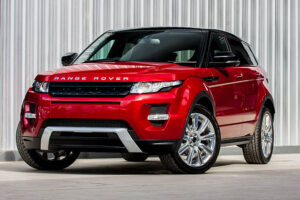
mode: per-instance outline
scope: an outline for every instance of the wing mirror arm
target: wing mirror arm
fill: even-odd
[[[68,66],[72,64],[75,60],[77,58],[78,54],[74,52],[72,52],[64,54],[61,58],[61,62],[63,66]]]

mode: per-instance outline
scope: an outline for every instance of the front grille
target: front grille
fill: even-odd
[[[129,94],[131,88],[133,84],[134,83],[130,83],[120,82],[122,83],[114,82],[113,83],[107,82],[55,82],[51,82],[49,88],[49,93],[51,96],[62,97],[123,97]]]

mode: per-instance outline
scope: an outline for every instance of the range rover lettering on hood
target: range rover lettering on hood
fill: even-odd
[[[104,76],[97,76],[90,78],[95,81],[108,81],[106,80],[113,81],[127,81],[130,79],[127,77],[118,77],[106,76],[108,77]],[[74,81],[72,80],[79,81],[87,81],[88,78],[87,77],[69,76],[67,77],[54,77],[54,80],[59,81]]]

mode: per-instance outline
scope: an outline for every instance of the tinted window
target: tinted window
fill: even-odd
[[[240,65],[243,66],[252,65],[254,64],[251,60],[249,56],[242,43],[239,41],[235,39],[230,39],[232,38],[228,39],[229,45],[230,43],[231,50],[236,56],[240,61]]]
[[[257,61],[254,55],[252,50],[251,49],[249,45],[243,42],[242,43],[249,56],[251,61],[253,64],[254,65],[258,65]]]
[[[221,35],[213,34],[211,39],[210,48],[210,60],[212,60],[213,56],[214,55],[219,52],[225,51],[229,51],[228,45],[227,44],[226,39],[225,37]]]
[[[89,59],[92,61],[102,59],[103,59],[107,58],[109,51],[113,45],[115,41],[113,40],[112,40],[106,44],[95,54]]]
[[[207,39],[207,31],[201,31],[163,30],[161,31],[128,31],[106,34],[98,39],[88,48],[82,53],[75,63],[76,64],[86,62],[124,61],[153,62],[164,62],[177,63],[183,65],[196,66],[198,60],[200,60],[200,51],[204,46]]]
[[[179,62],[187,62],[193,60],[195,60],[196,56],[196,54],[195,50],[180,50],[182,51],[177,51],[175,52],[176,56],[176,61]]]

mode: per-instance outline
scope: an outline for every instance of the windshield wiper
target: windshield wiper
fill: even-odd
[[[110,58],[104,59],[92,60],[88,60],[83,63],[86,63],[101,62],[114,62],[119,61],[119,58],[115,57],[117,58]]]

